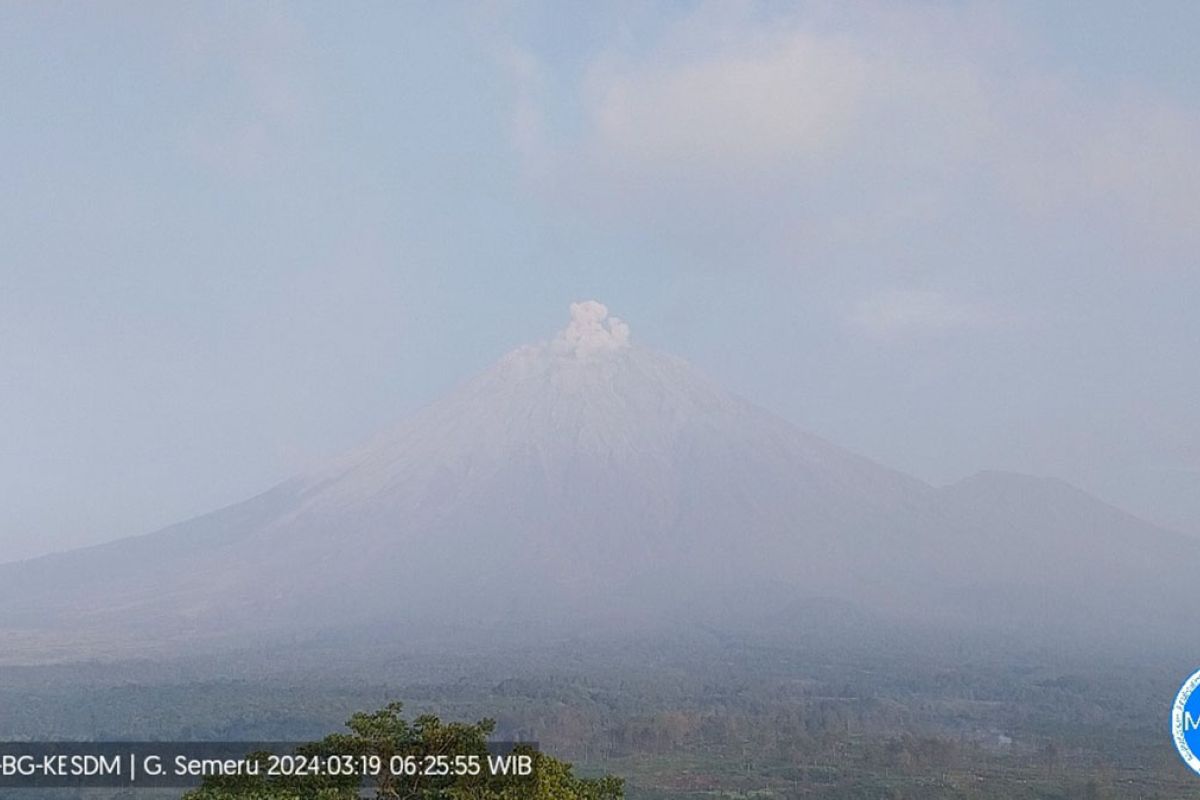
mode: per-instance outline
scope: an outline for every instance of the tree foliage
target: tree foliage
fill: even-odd
[[[575,776],[571,765],[526,746],[517,746],[512,754],[530,757],[533,767],[529,774],[499,774],[488,768],[488,740],[496,725],[486,718],[475,723],[442,722],[437,716],[423,715],[410,722],[402,714],[402,703],[393,703],[375,712],[355,714],[347,723],[348,733],[336,733],[297,749],[297,755],[308,757],[352,757],[360,764],[362,759],[376,759],[385,766],[400,757],[420,767],[410,774],[383,769],[369,781],[376,797],[387,800],[622,800],[624,782],[613,776],[592,779]],[[358,800],[364,783],[360,776],[325,774],[274,776],[264,774],[206,778],[200,788],[184,796],[186,800]],[[472,762],[481,766],[477,771],[451,769],[447,774],[422,768],[431,759],[446,758],[449,764]],[[268,754],[252,754],[252,758],[265,768]]]

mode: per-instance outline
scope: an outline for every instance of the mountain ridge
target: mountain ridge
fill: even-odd
[[[13,637],[90,642],[103,630],[114,642],[170,642],[182,647],[216,638],[349,625],[382,618],[432,626],[522,620],[554,627],[645,627],[686,619],[745,626],[803,598],[836,598],[891,619],[1010,629],[1159,629],[1154,609],[1176,607],[1179,591],[1162,576],[1183,578],[1180,565],[1200,557],[1200,545],[1125,514],[1057,481],[987,472],[938,488],[837,447],[722,389],[677,358],[633,345],[628,326],[596,302],[573,304],[570,325],[550,341],[515,349],[489,369],[366,444],[243,502],[145,536],[0,567],[0,629]]]

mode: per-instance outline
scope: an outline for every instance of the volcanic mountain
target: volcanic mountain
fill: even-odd
[[[59,646],[72,653],[152,643],[186,647],[198,641],[326,629],[381,620],[429,627],[499,623],[543,629],[594,627],[617,629],[692,622],[711,625],[781,624],[808,604],[834,601],[886,620],[1014,630],[1091,630],[1119,637],[1164,629],[1186,602],[1186,577],[1200,556],[1197,542],[1142,522],[1057,481],[986,472],[940,489],[851,454],[713,385],[682,360],[632,344],[628,326],[596,302],[573,303],[568,327],[548,342],[516,349],[487,371],[363,447],[242,503],[146,536],[0,567],[0,634],[11,648]]]

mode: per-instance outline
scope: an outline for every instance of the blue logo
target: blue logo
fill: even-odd
[[[1200,775],[1200,690],[1200,670],[1189,677],[1180,689],[1173,705],[1171,725],[1173,740],[1176,748],[1184,762],[1196,773]]]

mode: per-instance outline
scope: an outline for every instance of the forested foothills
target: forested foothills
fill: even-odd
[[[228,678],[209,680],[198,663],[65,666],[0,672],[0,738],[86,738],[299,741],[375,753],[389,741],[439,741],[446,747],[477,753],[485,740],[537,742],[551,797],[605,800],[617,797],[617,783],[582,778],[624,778],[624,796],[636,800],[743,798],[1064,800],[1200,798],[1200,784],[1173,753],[1164,722],[1177,677],[1171,669],[1083,658],[1070,662],[1012,653],[1006,659],[989,652],[941,654],[924,642],[879,652],[702,638],[628,643],[623,648],[574,642],[540,650],[479,652],[465,656],[387,654],[364,647],[337,676],[323,675],[319,653],[278,662],[268,653],[242,652],[222,661]],[[510,782],[422,786],[424,797],[537,798],[534,784]],[[188,800],[216,800],[237,789],[272,799],[297,787],[295,785],[210,785],[190,795]],[[387,704],[393,697],[404,700],[404,712]],[[325,786],[332,799],[347,787]],[[351,717],[356,709],[382,710]],[[135,793],[128,797],[180,797]]]

